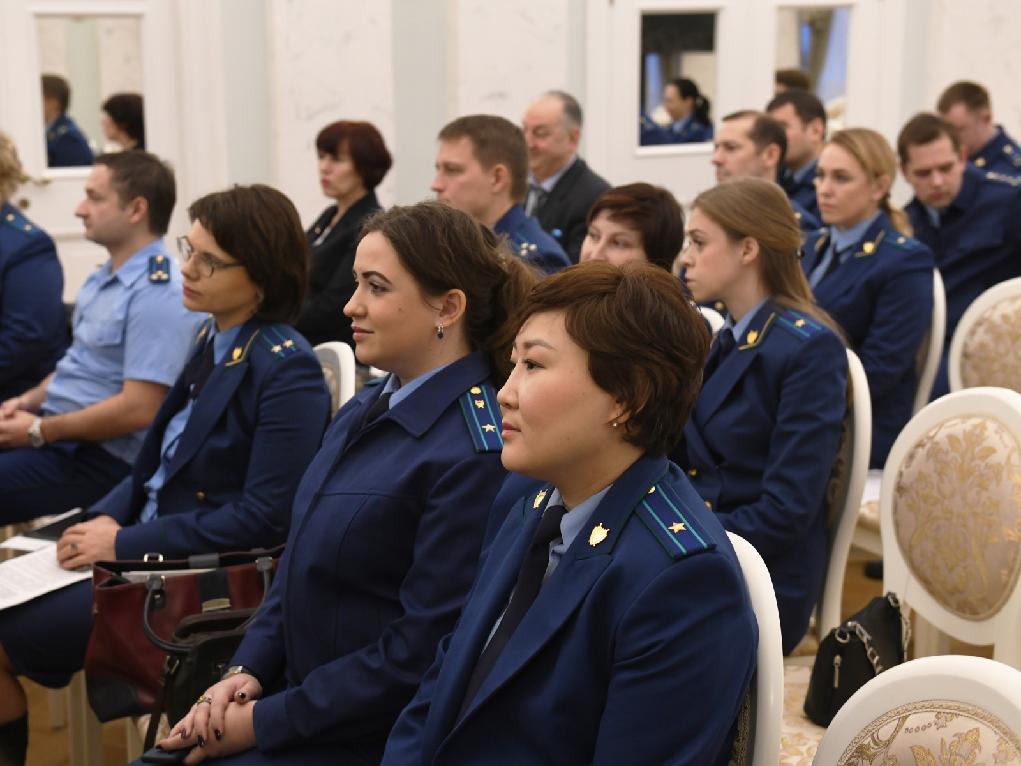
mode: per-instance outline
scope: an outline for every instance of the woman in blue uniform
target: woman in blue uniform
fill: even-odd
[[[703,387],[674,457],[725,528],[741,535],[757,549],[770,571],[778,603],[785,655],[802,639],[821,590],[827,551],[825,491],[837,449],[846,407],[847,366],[845,348],[826,315],[815,306],[799,264],[800,231],[787,197],[776,184],[748,177],[722,184],[696,197],[688,227],[689,244],[682,257],[687,283],[696,301],[722,300],[730,316],[715,340],[705,365]]]
[[[580,262],[605,261],[617,266],[633,261],[648,262],[670,271],[681,249],[684,238],[684,219],[682,210],[675,197],[666,189],[646,183],[634,183],[609,189],[598,197],[588,212],[587,219],[588,230],[581,249]]]
[[[912,238],[907,216],[892,204],[889,192],[897,170],[896,155],[884,137],[871,129],[855,128],[836,132],[820,154],[816,181],[817,197],[825,227],[806,238],[803,266],[817,301],[839,324],[861,361],[869,383],[873,420],[870,468],[882,468],[894,440],[912,415],[917,380],[915,359],[930,326],[932,313],[934,257],[928,247]]]
[[[0,401],[6,401],[33,386],[52,372],[67,344],[68,328],[62,301],[63,273],[52,239],[25,217],[10,201],[16,190],[26,178],[12,140],[0,131]]]
[[[57,543],[57,558],[66,569],[92,565],[96,560],[139,559],[149,551],[171,558],[278,545],[286,538],[291,498],[318,446],[329,415],[329,401],[320,366],[306,341],[283,321],[296,315],[306,283],[308,252],[297,211],[286,197],[272,188],[256,185],[212,194],[195,201],[188,211],[194,223],[182,246],[185,307],[212,315],[197,337],[193,355],[158,411],[129,477],[87,510],[91,518],[70,528]],[[91,627],[91,582],[82,582],[0,613],[0,763],[20,763],[24,760],[25,698],[14,676],[23,675],[47,686],[61,687],[82,667]]]
[[[710,340],[706,327],[672,274],[649,265],[591,263],[572,267],[539,283],[525,303],[513,352],[514,370],[499,395],[503,421],[505,467],[544,483],[514,504],[487,554],[456,631],[443,642],[436,662],[391,734],[383,762],[387,766],[459,764],[726,764],[732,730],[754,663],[757,630],[739,566],[725,532],[682,473],[664,455],[680,434],[698,390],[699,372]],[[696,695],[700,702],[677,717],[664,714],[665,705]]]
[[[223,680],[208,690],[162,745],[167,748],[194,747],[185,763],[221,756],[226,764],[378,764],[387,734],[433,660],[439,640],[452,629],[472,581],[490,505],[502,482],[500,421],[494,386],[506,377],[512,332],[507,317],[521,302],[536,278],[489,230],[464,213],[437,201],[394,208],[369,220],[353,264],[358,289],[343,310],[350,317],[358,360],[391,372],[384,385],[365,388],[338,413],[296,493],[287,548],[263,612],[249,630]]]

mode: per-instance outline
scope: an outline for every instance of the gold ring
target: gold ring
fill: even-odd
[[[195,704],[197,705],[200,704],[207,703],[211,705],[213,703],[213,699],[206,695],[201,695],[197,700]]]

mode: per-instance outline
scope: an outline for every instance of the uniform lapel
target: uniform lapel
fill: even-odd
[[[816,301],[821,305],[832,305],[835,299],[846,293],[860,288],[860,274],[870,269],[879,246],[888,233],[886,227],[886,218],[882,213],[868,230],[863,238],[857,243],[851,256],[838,266],[815,287]]]

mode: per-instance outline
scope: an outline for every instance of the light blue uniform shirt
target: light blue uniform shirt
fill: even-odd
[[[729,329],[736,344],[744,334],[752,320],[768,299],[764,299],[749,310],[738,322],[734,322],[732,316],[728,315],[723,327],[720,332]]]
[[[139,380],[170,386],[180,374],[203,315],[187,311],[182,304],[182,280],[179,268],[162,240],[156,240],[134,254],[114,272],[109,261],[90,275],[79,292],[73,319],[74,336],[72,344],[57,365],[42,407],[43,414],[58,414],[79,410],[120,393],[125,380]],[[134,462],[145,434],[145,429],[100,443],[110,453],[128,463]],[[149,258],[154,255],[165,255],[164,267],[170,275],[170,282],[156,283],[149,280]]]
[[[448,365],[443,365],[420,375],[414,378],[407,383],[402,385],[394,374],[390,374],[384,384],[381,394],[390,393],[391,397],[388,403],[388,410],[391,409],[401,401],[405,399],[426,382],[441,371]]]
[[[183,408],[174,415],[166,425],[161,446],[161,460],[157,469],[144,485],[148,498],[140,514],[140,523],[148,522],[156,517],[158,508],[158,494],[164,485],[169,464],[176,452],[180,438],[187,425],[195,400],[189,395]],[[224,360],[228,349],[232,347],[242,325],[237,325],[221,333],[216,332],[215,323],[211,327],[214,363],[218,365]]]

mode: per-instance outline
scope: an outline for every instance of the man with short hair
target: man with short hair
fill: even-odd
[[[574,97],[562,91],[553,90],[545,93],[529,106],[523,117],[523,129],[528,152],[529,190],[525,211],[536,217],[541,225],[564,249],[573,264],[578,262],[581,246],[587,232],[587,213],[595,199],[610,187],[609,183],[590,169],[577,153],[583,122],[582,108]]]
[[[444,127],[438,135],[439,146],[435,163],[436,174],[431,187],[437,198],[467,213],[479,222],[506,236],[511,249],[524,260],[548,274],[570,265],[566,255],[558,243],[544,231],[536,220],[526,215],[521,205],[527,193],[527,151],[521,130],[507,119],[491,115],[471,115],[456,119]]]
[[[70,167],[92,165],[93,155],[85,136],[74,121],[67,113],[70,103],[70,88],[64,77],[45,73],[42,77],[43,115],[46,127],[47,161],[49,167]]]
[[[85,185],[86,196],[74,213],[83,220],[86,238],[107,248],[110,259],[89,276],[79,293],[73,319],[73,342],[52,373],[34,387],[0,405],[0,525],[87,506],[102,497],[127,474],[167,390],[179,374],[202,317],[183,308],[180,270],[162,240],[176,199],[173,172],[155,156],[139,151],[98,156]]]
[[[946,327],[942,362],[931,396],[937,398],[949,391],[947,363],[950,342],[961,316],[974,299],[993,285],[1021,274],[1021,179],[1008,179],[994,172],[984,172],[966,162],[966,152],[952,126],[936,115],[923,113],[915,116],[902,128],[896,142],[903,175],[916,194],[905,209],[917,238],[931,248],[944,283],[947,303]]]
[[[959,81],[945,89],[938,100],[937,111],[957,132],[961,144],[969,160],[980,170],[999,173],[1009,176],[1021,176],[1021,146],[1006,134],[1001,126],[994,124],[989,93],[982,85],[968,81]]]
[[[743,110],[724,117],[716,133],[712,162],[715,167],[717,183],[721,183],[733,178],[750,176],[776,182],[785,157],[787,146],[786,130],[779,121],[763,113],[752,110]],[[817,230],[821,225],[818,219],[796,200],[790,200],[802,231],[807,233]]]
[[[797,89],[809,90],[811,87],[811,79],[809,75],[802,70],[794,68],[785,68],[775,70],[774,81],[774,94],[779,94],[790,90]]]
[[[781,184],[791,200],[795,201],[819,219],[819,210],[816,197],[815,182],[817,162],[825,141],[826,133],[826,113],[822,102],[809,91],[801,89],[790,89],[779,94],[770,101],[766,109],[769,115],[781,123],[786,130],[787,146]]]

